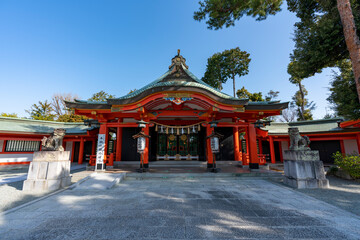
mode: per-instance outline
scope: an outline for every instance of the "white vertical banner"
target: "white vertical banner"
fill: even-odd
[[[97,165],[100,164],[102,165],[101,170],[103,170],[104,166],[104,162],[105,144],[105,134],[98,134],[97,151],[96,157],[96,161],[95,170],[97,170]]]

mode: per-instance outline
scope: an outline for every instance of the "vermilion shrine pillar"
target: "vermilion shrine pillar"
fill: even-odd
[[[269,136],[269,140],[270,150],[271,163],[273,163],[274,165],[275,161],[275,157],[274,144],[273,137],[271,136]]]
[[[241,158],[240,153],[239,135],[239,128],[237,127],[233,127],[233,134],[234,150],[234,160],[236,161],[240,161]]]
[[[78,160],[78,164],[82,164],[83,163],[84,149],[84,139],[85,138],[81,137],[80,142],[80,146]]]
[[[263,154],[262,141],[263,143],[262,139],[258,139],[259,151],[260,154]]]
[[[149,164],[149,138],[146,138],[146,144],[143,156],[144,157],[143,161],[145,169],[146,168],[148,168]],[[144,129],[144,133],[147,135],[149,135],[149,124],[147,124],[145,128],[142,129]]]
[[[359,155],[360,153],[360,134],[357,134],[356,137],[357,144],[358,150]]]
[[[212,168],[213,166],[213,156],[211,148],[210,139],[211,138],[207,138],[206,141],[206,148],[207,166],[208,168]],[[208,125],[207,123],[206,128],[206,136],[210,136],[212,132],[212,129],[209,123]]]
[[[121,161],[122,147],[122,127],[118,127],[117,129],[116,140],[116,161]]]
[[[250,124],[249,123],[248,128],[249,152],[249,161],[250,159],[249,168],[252,169],[259,169],[259,161],[257,149],[256,134],[256,130],[254,124]]]

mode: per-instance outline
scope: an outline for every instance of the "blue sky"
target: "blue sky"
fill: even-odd
[[[250,53],[251,61],[249,74],[237,80],[236,89],[244,86],[251,92],[262,92],[266,93],[270,90],[280,91],[279,100],[290,101],[297,88],[288,81],[287,67],[294,44],[292,40],[293,25],[297,20],[294,14],[287,11],[285,5],[280,13],[258,23],[252,18],[246,17],[237,22],[235,27],[215,31],[207,29],[206,23],[193,21],[193,12],[198,9],[198,2],[189,0],[177,1],[154,0],[150,1],[84,1],[20,1],[2,0],[0,6],[0,112],[14,112],[27,117],[25,110],[30,108],[32,104],[51,98],[54,93],[76,93],[80,99],[88,99],[93,93],[103,90],[118,97],[123,96],[133,89],[138,89],[157,78],[167,71],[171,59],[181,48],[181,54],[186,58],[189,68],[199,79],[204,75],[208,58],[214,53],[237,47]],[[329,83],[331,79],[331,70],[327,68],[324,72],[303,81],[309,93],[308,98],[318,104],[314,114],[315,119],[322,118],[329,109],[329,105],[326,99],[329,94]],[[224,93],[232,94],[232,84],[230,80],[223,88]]]

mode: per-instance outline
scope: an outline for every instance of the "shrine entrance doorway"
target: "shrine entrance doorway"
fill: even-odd
[[[159,133],[157,138],[158,142],[157,147],[158,145],[157,152],[157,160],[199,160],[199,136],[197,133],[189,134],[182,134],[178,135],[174,134],[165,134]]]

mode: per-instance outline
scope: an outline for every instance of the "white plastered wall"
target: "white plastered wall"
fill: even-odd
[[[0,163],[8,163],[25,162],[29,162],[33,160],[33,154],[31,153],[19,154],[15,153],[17,154],[0,154]]]
[[[356,139],[346,139],[348,140],[344,140],[344,146],[346,155],[347,154],[353,154],[354,152],[358,154],[359,153],[358,150]]]

